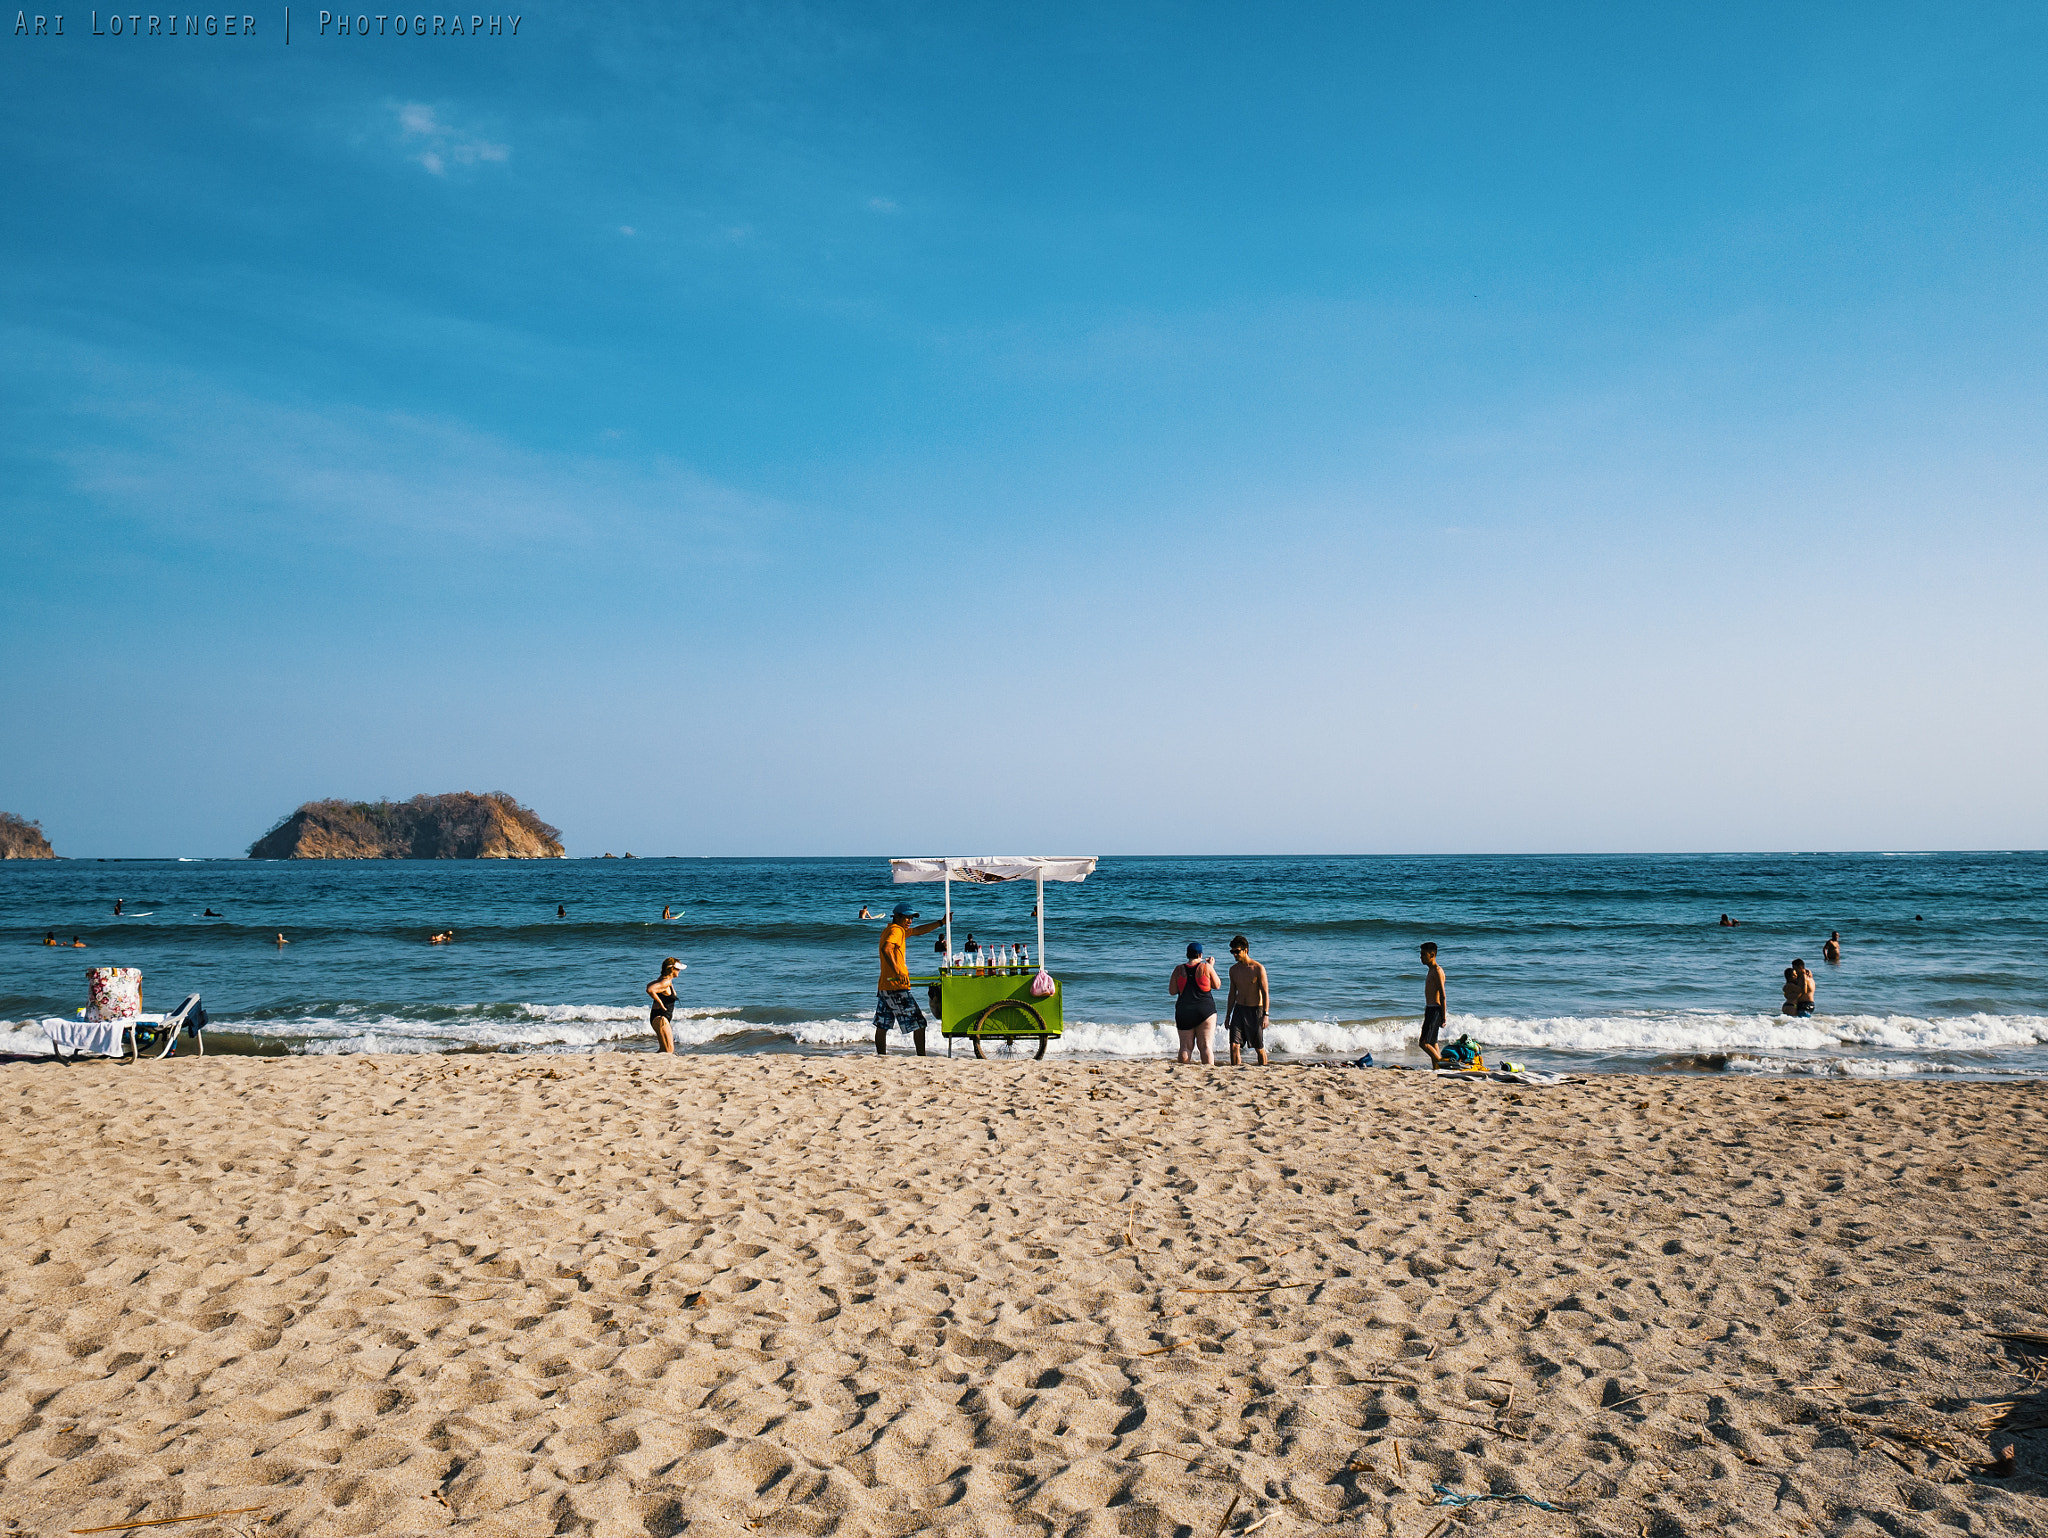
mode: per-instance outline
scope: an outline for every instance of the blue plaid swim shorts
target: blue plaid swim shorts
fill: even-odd
[[[885,1030],[893,1022],[902,1033],[909,1034],[926,1028],[927,1021],[912,992],[905,990],[878,990],[874,1021],[875,1030]]]

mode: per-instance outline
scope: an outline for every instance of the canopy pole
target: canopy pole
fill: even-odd
[[[944,879],[944,907],[946,955],[949,962],[953,952],[951,922],[950,883],[950,867],[947,867]]]
[[[1042,869],[1036,873],[1036,886],[1037,900],[1035,906],[1037,924],[1038,956],[1041,970],[1045,970],[1044,929],[1045,923],[1043,890],[1045,885]]]

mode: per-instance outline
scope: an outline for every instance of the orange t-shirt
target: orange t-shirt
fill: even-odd
[[[909,924],[892,921],[882,933],[879,947],[880,965],[879,991],[905,991],[910,987],[905,950]]]

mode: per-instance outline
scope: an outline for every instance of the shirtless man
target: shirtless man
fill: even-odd
[[[1434,1067],[1445,1067],[1445,1060],[1436,1045],[1447,1020],[1446,974],[1437,961],[1437,946],[1433,941],[1420,946],[1420,958],[1426,967],[1425,988],[1425,1009],[1420,1038],[1420,1046],[1430,1058]]]
[[[1258,1063],[1262,1066],[1269,1064],[1264,1035],[1269,1003],[1269,982],[1266,968],[1251,957],[1247,938],[1240,934],[1233,937],[1229,946],[1234,960],[1229,972],[1226,1014],[1229,1036],[1229,1060],[1232,1065],[1242,1065],[1242,1048],[1249,1046],[1256,1050]]]
[[[1809,1017],[1814,1013],[1816,996],[1816,979],[1801,959],[1796,958],[1785,973],[1783,1014],[1797,1018]]]
[[[1824,944],[1822,953],[1825,964],[1839,964],[1841,959],[1841,951],[1838,931],[1831,931],[1830,937]]]

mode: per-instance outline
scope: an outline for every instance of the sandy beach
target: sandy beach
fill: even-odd
[[[2038,1533],[2048,1529],[2048,1434],[2019,1428],[2016,1475],[1986,1477],[1990,1422],[2048,1423],[2048,1350],[1991,1333],[2048,1330],[2048,1085],[1608,1076],[1550,1089],[1318,1067],[1176,1072],[1163,1065],[847,1058],[476,1055],[15,1066],[3,1069],[6,1335],[0,1345],[0,1523],[37,1535],[252,1507],[167,1534],[550,1533],[1289,1533],[1319,1527],[1420,1537],[1472,1527],[1531,1533]],[[1439,1507],[1442,1491],[1509,1498]]]

